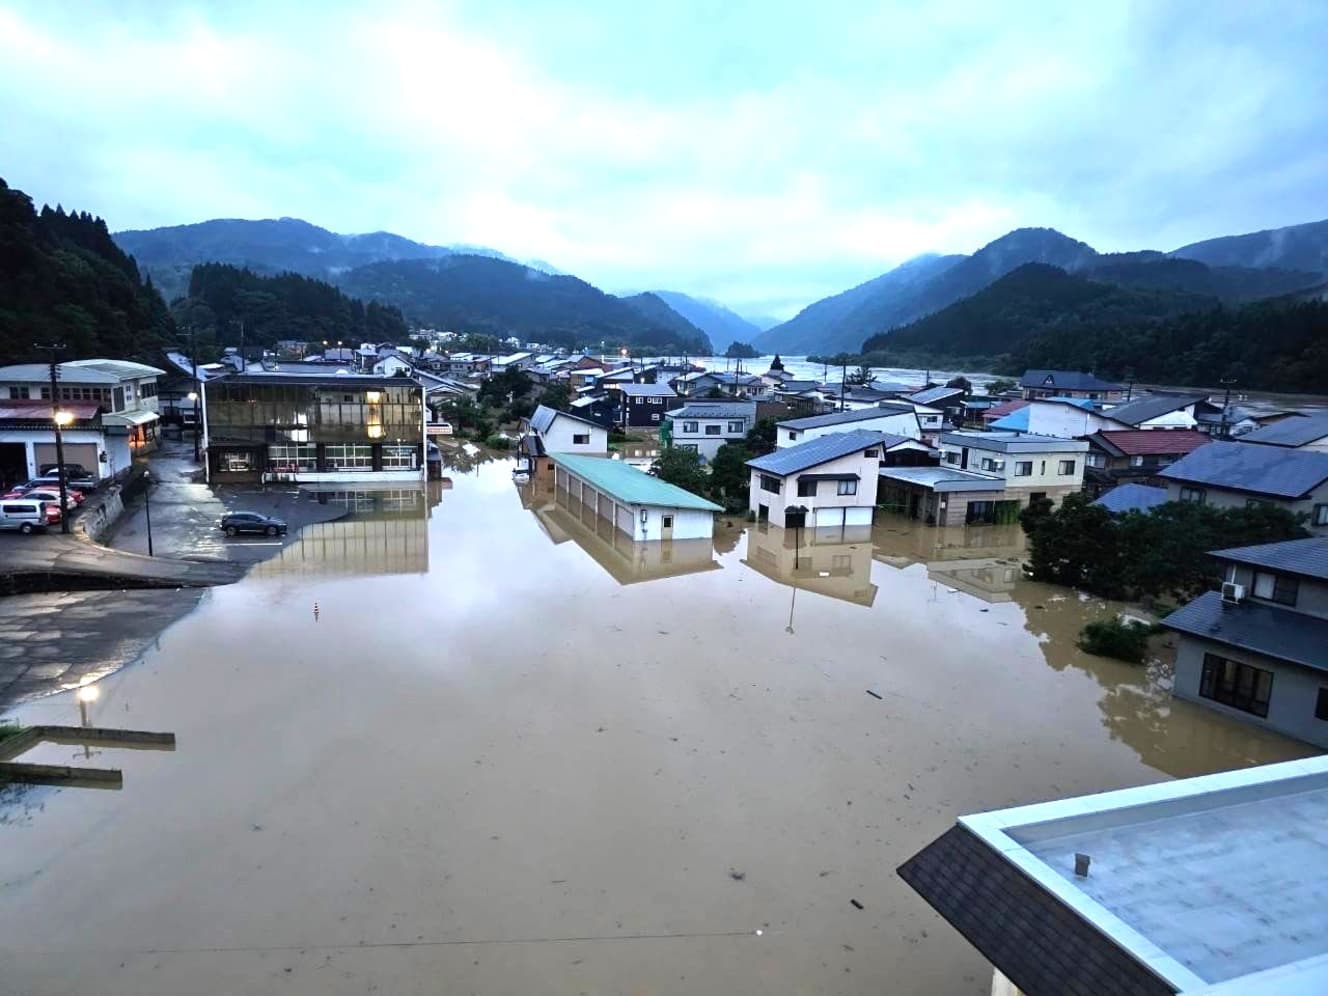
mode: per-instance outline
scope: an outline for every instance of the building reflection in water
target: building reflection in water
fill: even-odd
[[[548,484],[532,479],[516,485],[522,506],[531,512],[542,530],[555,545],[571,540],[622,585],[721,569],[721,565],[714,558],[710,539],[635,542],[606,519],[565,492],[558,492]]]
[[[1022,562],[1026,553],[1026,538],[1019,524],[936,527],[924,527],[902,516],[879,512],[872,538],[875,559],[895,568],[924,564],[931,580],[993,603],[1014,600],[1017,585],[1022,579]]]
[[[868,607],[874,603],[878,587],[870,581],[873,550],[871,526],[810,529],[786,529],[772,523],[758,523],[747,529],[747,555],[743,563],[774,581],[802,590]]]
[[[428,521],[446,489],[444,481],[429,481],[422,485],[399,487],[349,486],[340,490],[308,489],[310,499],[331,508],[345,508],[345,517],[302,527],[297,538],[275,556],[254,566],[251,573],[259,577],[300,575],[326,577],[401,574],[428,573]]]

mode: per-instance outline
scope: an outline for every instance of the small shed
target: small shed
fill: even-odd
[[[609,523],[636,542],[713,538],[713,513],[724,511],[720,506],[618,460],[565,453],[553,453],[549,455],[555,467],[555,488],[570,500],[579,502],[584,509]]]

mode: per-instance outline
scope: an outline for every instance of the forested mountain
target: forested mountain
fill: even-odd
[[[858,348],[853,337],[867,338],[888,332],[977,293],[1005,274],[1026,263],[1044,263],[1126,288],[1181,291],[1236,304],[1312,287],[1328,279],[1328,222],[1193,245],[1169,254],[1151,251],[1100,255],[1093,248],[1049,228],[1016,229],[967,257],[920,257],[868,283],[813,304],[789,322],[773,328],[754,341],[766,351],[830,353]]]
[[[1028,368],[1091,369],[1103,376],[1212,387],[1225,378],[1235,378],[1242,387],[1289,391],[1321,391],[1328,382],[1328,302],[1302,300],[1302,293],[1233,307],[1214,298],[1175,290],[1120,287],[1046,265],[1026,264],[978,293],[889,334],[875,336],[864,345],[871,360],[882,365],[941,362],[962,365],[966,361],[979,363],[1003,373],[1017,374]]]
[[[1044,330],[1068,327],[1117,327],[1185,312],[1211,308],[1218,303],[1215,299],[1180,291],[1120,287],[1068,273],[1061,268],[1041,263],[1026,263],[975,294],[894,331],[872,337],[863,346],[867,353],[884,349],[903,351],[910,350],[937,356],[992,357],[1010,353],[1030,337]]]
[[[688,320],[656,293],[645,292],[620,299],[647,320],[671,332],[679,342],[699,342],[706,337],[706,333]]]
[[[186,291],[194,264],[218,261],[248,268],[259,274],[296,273],[328,281],[350,268],[385,261],[441,258],[459,253],[509,259],[495,250],[474,246],[441,246],[422,244],[388,232],[348,235],[338,234],[293,217],[263,220],[217,219],[194,224],[117,232],[113,238],[127,252],[132,253],[170,300]]]
[[[908,261],[885,274],[841,293],[813,303],[787,322],[774,326],[751,340],[753,346],[765,353],[782,352],[795,355],[817,352],[857,351],[864,338],[884,328],[907,322],[925,313],[917,300],[930,281],[966,257],[925,255]],[[892,309],[896,317],[880,317]]]
[[[553,276],[515,263],[479,256],[455,255],[436,260],[375,263],[354,269],[337,280],[340,286],[355,297],[397,305],[409,319],[441,329],[509,335],[570,347],[602,341],[696,355],[708,355],[711,346],[704,333],[690,334],[681,331],[675,322],[649,318],[630,305],[573,276]]]
[[[45,358],[31,347],[36,343],[65,343],[67,358],[97,356],[150,359],[160,346],[174,339],[175,327],[167,308],[151,282],[142,280],[134,261],[115,244],[103,220],[84,212],[66,213],[62,208],[35,210],[30,197],[0,181],[0,362],[6,363]]]
[[[1171,255],[1200,261],[1211,266],[1268,267],[1317,272],[1328,278],[1328,220],[1234,236],[1223,237],[1190,244],[1174,251]]]
[[[763,331],[760,327],[732,311],[717,301],[694,297],[675,291],[655,290],[654,294],[690,323],[707,334],[715,351],[722,352],[733,341],[749,341]]]
[[[406,322],[398,308],[376,302],[365,303],[345,295],[337,287],[292,272],[268,277],[229,264],[209,263],[194,267],[186,298],[177,300],[171,308],[179,324],[223,344],[236,344],[242,322],[246,345],[272,346],[279,340],[368,342],[403,341],[408,333]]]

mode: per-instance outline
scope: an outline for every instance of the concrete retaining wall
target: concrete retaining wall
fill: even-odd
[[[118,491],[98,499],[98,504],[92,508],[85,508],[74,523],[75,530],[82,533],[94,541],[98,541],[119,518],[125,511],[121,495]]]

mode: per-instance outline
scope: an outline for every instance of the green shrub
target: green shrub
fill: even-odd
[[[1087,623],[1081,631],[1078,644],[1081,649],[1090,654],[1109,657],[1133,663],[1141,663],[1145,657],[1149,638],[1158,628],[1137,622],[1125,622],[1117,618]]]
[[[488,437],[484,442],[487,447],[494,450],[506,451],[511,449],[512,445],[512,441],[509,437],[495,434]]]

